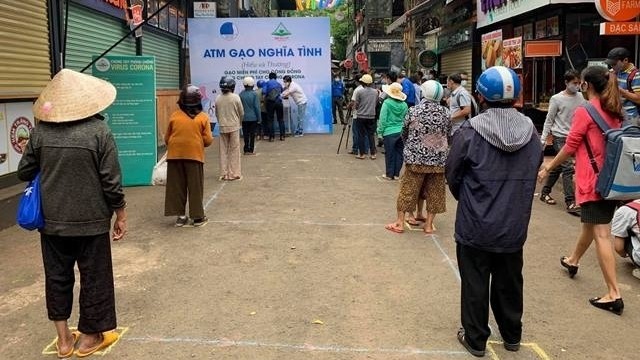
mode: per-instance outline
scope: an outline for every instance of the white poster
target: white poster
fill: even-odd
[[[232,76],[236,82],[236,94],[243,90],[242,79],[247,76],[252,76],[256,80],[268,80],[269,72],[276,72],[281,84],[283,76],[288,75],[301,86],[308,100],[304,124],[304,133],[332,133],[331,96],[331,74],[329,17],[301,18],[188,18],[190,62],[192,83],[200,88],[203,93],[203,107],[208,110],[219,91],[219,81],[224,76]]]
[[[5,103],[6,123],[6,134],[8,153],[7,159],[8,163],[8,171],[13,172],[17,171],[18,165],[22,155],[21,145],[29,141],[30,135],[35,123],[34,122],[32,108],[32,102],[23,102],[19,103]]]
[[[493,24],[516,16],[544,6],[549,4],[551,0],[503,0],[499,1],[489,0],[477,0],[477,28],[479,28]]]
[[[6,122],[6,107],[4,103],[0,103],[0,176],[9,173],[8,158],[8,139]]]

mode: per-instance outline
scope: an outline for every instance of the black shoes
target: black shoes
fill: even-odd
[[[458,329],[457,337],[458,341],[463,345],[468,352],[474,356],[479,357],[484,357],[485,353],[485,350],[477,350],[471,347],[466,340],[465,336],[465,332],[463,328]]]
[[[621,297],[613,301],[603,302],[599,302],[600,297],[596,297],[589,300],[590,304],[597,308],[612,312],[617,315],[622,315],[624,308],[624,303]]]
[[[574,265],[571,265],[566,262],[567,258],[566,256],[562,256],[560,260],[561,265],[566,268],[569,274],[569,277],[572,278],[577,274],[579,267]]]
[[[520,343],[515,343],[511,344],[506,342],[503,343],[504,348],[508,351],[515,352],[519,351],[520,347]]]

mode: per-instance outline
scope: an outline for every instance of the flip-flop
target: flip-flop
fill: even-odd
[[[389,224],[385,225],[385,229],[391,231],[395,233],[403,233],[405,229],[399,228],[393,223],[394,224]]]
[[[406,220],[406,223],[412,226],[419,226],[421,222],[424,222],[425,220],[426,219],[411,218]]]
[[[68,352],[64,354],[60,352],[59,348],[58,347],[58,343],[56,339],[56,344],[55,344],[57,352],[57,358],[60,359],[64,359],[68,358],[72,356],[75,350],[75,345],[79,337],[80,333],[77,331],[72,331],[71,334],[73,338],[73,345]]]
[[[75,353],[76,357],[81,358],[89,356],[96,352],[107,348],[116,342],[119,338],[119,334],[115,332],[106,332],[102,334],[102,338],[103,336],[102,342],[85,352],[78,350]]]
[[[423,229],[423,232],[427,235],[433,234],[437,229],[436,228],[435,224],[432,224],[432,229],[430,230]]]

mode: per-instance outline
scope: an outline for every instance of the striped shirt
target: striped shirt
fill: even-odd
[[[636,71],[633,79],[629,79],[631,85],[629,89],[628,79],[631,73],[636,67],[632,64],[625,70],[622,70],[617,73],[618,84],[619,88],[627,90],[640,95],[640,71]],[[639,113],[635,103],[628,99],[622,97],[622,104],[626,114],[627,118],[639,118]]]

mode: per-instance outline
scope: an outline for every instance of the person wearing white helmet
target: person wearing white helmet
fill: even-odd
[[[487,341],[491,333],[488,325],[490,304],[507,351],[519,351],[522,334],[523,293],[523,249],[531,214],[532,200],[536,185],[537,171],[543,159],[541,142],[532,121],[513,107],[521,90],[519,79],[513,70],[500,66],[495,66],[483,71],[476,84],[480,100],[487,107],[486,111],[464,122],[453,136],[449,155],[445,166],[447,183],[452,194],[458,202],[455,224],[456,251],[461,280],[461,327],[456,337],[469,353],[479,357],[484,355]]]
[[[424,223],[423,229],[425,233],[430,234],[434,232],[433,220],[436,214],[446,212],[446,190],[444,178],[444,166],[448,152],[448,139],[451,128],[451,123],[448,109],[439,104],[444,92],[442,86],[437,81],[429,80],[420,86],[423,97],[420,103],[409,109],[404,119],[402,129],[403,155],[405,166],[405,172],[401,179],[400,188],[396,206],[397,218],[395,222],[385,226],[386,229],[401,234],[404,230],[405,213],[413,213],[419,203],[418,215],[406,221],[411,225],[419,225],[418,221]],[[423,217],[421,203],[426,200],[427,217]]]
[[[258,95],[254,88],[255,82],[254,78],[249,76],[244,78],[243,81],[244,90],[239,95],[243,107],[244,113],[242,121],[242,129],[244,140],[244,155],[254,155],[255,139],[257,126],[261,123],[261,115],[260,100]]]

